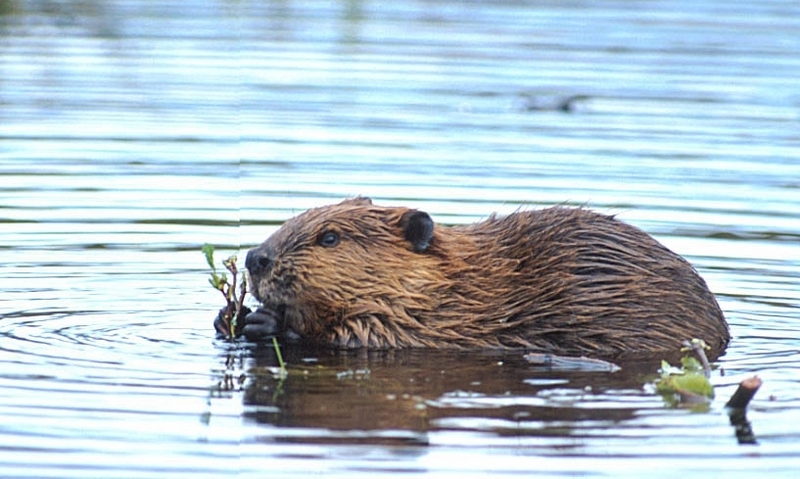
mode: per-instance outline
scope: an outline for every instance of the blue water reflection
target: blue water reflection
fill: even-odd
[[[434,476],[596,475],[617,477],[651,475],[793,476],[800,465],[800,435],[791,427],[800,417],[799,239],[800,106],[795,85],[800,73],[800,8],[795,2],[467,2],[147,2],[135,0],[64,2],[0,1],[0,302],[0,475],[6,477],[218,477],[223,474],[301,476],[322,472],[332,476],[426,474]],[[259,243],[294,213],[360,193],[379,203],[422,207],[441,223],[468,223],[496,213],[563,203],[589,206],[640,226],[694,263],[719,298],[735,336],[714,379],[718,399],[705,414],[669,409],[645,386],[658,364],[632,364],[613,376],[536,372],[518,358],[481,353],[457,356],[433,352],[366,357],[287,350],[293,373],[282,383],[273,378],[271,354],[214,340],[211,322],[222,299],[207,286],[200,245],[209,241],[228,254]],[[748,413],[760,445],[739,447],[722,406],[740,380],[756,373],[765,381]]]

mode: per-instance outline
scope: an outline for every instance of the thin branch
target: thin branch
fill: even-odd
[[[703,340],[694,339],[691,341],[683,341],[684,349],[693,351],[698,358],[701,363],[703,367],[704,374],[706,378],[710,378],[712,369],[705,353],[705,351],[708,347]]]

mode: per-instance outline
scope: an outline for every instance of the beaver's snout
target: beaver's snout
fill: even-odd
[[[263,305],[256,310],[244,316],[244,324],[242,328],[242,334],[250,341],[258,342],[276,336],[292,340],[300,337],[286,323],[286,305],[276,300],[273,295],[263,296],[264,293],[259,290],[259,283],[265,277],[269,276],[276,263],[277,257],[274,249],[268,244],[263,244],[248,251],[245,262],[252,285],[251,294]]]
[[[269,271],[274,262],[274,254],[270,248],[261,245],[260,247],[254,248],[249,251],[246,257],[245,265],[251,275],[257,275]]]

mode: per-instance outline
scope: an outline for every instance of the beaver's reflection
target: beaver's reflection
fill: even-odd
[[[649,398],[637,404],[630,396],[640,397],[644,376],[630,365],[625,365],[622,373],[549,372],[532,368],[519,353],[491,353],[402,350],[367,352],[318,351],[288,348],[284,353],[290,374],[282,381],[273,374],[277,361],[272,347],[253,351],[253,365],[245,392],[245,419],[286,429],[286,436],[275,430],[280,440],[343,441],[368,442],[427,441],[427,431],[450,429],[463,430],[489,430],[497,434],[545,435],[568,435],[571,423],[579,421],[602,421],[607,424],[629,419],[642,404],[653,406]],[[638,369],[651,372],[657,369],[658,361],[638,363]],[[302,428],[306,432],[295,434],[289,428]],[[602,403],[602,407],[585,407],[594,403]]]

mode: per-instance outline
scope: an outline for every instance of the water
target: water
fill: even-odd
[[[800,100],[795,85],[800,73],[800,8],[793,2],[436,2],[58,2],[6,1],[0,3],[0,374],[0,477],[197,477],[328,474],[334,476],[571,476],[621,477],[706,475],[791,477],[800,467],[800,322],[800,217]],[[422,207],[441,223],[467,223],[491,214],[560,203],[585,204],[638,225],[693,262],[717,295],[735,336],[714,377],[717,398],[705,412],[669,408],[649,387],[659,361],[624,364],[618,373],[552,372],[531,367],[518,354],[438,352],[340,353],[284,348],[290,372],[282,382],[274,376],[274,351],[214,339],[211,322],[223,299],[208,287],[200,244],[214,243],[222,256],[256,245],[296,212],[358,194],[372,196],[376,203]],[[722,407],[740,380],[755,374],[765,381],[748,412],[758,445],[739,445]]]

